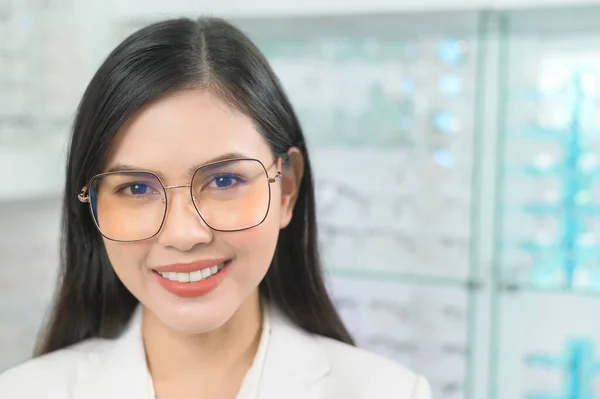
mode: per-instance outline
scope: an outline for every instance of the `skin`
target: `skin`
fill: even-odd
[[[157,398],[234,398],[254,357],[260,337],[262,320],[258,286],[268,270],[276,247],[279,230],[289,224],[302,176],[303,162],[301,152],[293,147],[289,152],[291,164],[282,170],[283,179],[271,185],[271,204],[266,220],[255,228],[238,232],[216,232],[210,229],[197,214],[187,189],[169,190],[169,205],[164,226],[160,233],[152,239],[134,243],[104,242],[109,258],[116,273],[124,284],[143,305],[143,336],[149,368]],[[277,172],[277,166],[269,146],[248,117],[232,109],[209,91],[183,91],[168,96],[143,107],[119,132],[106,165],[106,171],[121,163],[157,173],[165,185],[181,185],[190,183],[189,169],[227,153],[236,152],[261,161],[272,178]],[[163,289],[151,269],[160,266],[216,258],[232,259],[229,274],[214,291],[197,298],[181,298]]]

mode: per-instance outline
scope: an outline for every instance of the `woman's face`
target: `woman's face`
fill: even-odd
[[[284,179],[270,184],[271,194],[268,214],[263,223],[251,229],[234,232],[221,232],[210,229],[199,215],[191,198],[189,187],[167,189],[168,206],[164,224],[159,234],[148,240],[127,243],[104,240],[107,253],[116,273],[124,284],[143,305],[165,324],[175,330],[188,333],[201,333],[215,330],[226,322],[247,299],[255,297],[260,282],[265,275],[273,257],[280,229],[289,223],[300,173],[294,177],[284,171]],[[184,91],[161,99],[145,107],[125,125],[114,143],[105,170],[125,167],[155,172],[166,186],[182,186],[190,183],[192,171],[198,166],[235,152],[261,161],[271,178],[277,174],[276,160],[266,142],[256,129],[249,118],[233,110],[208,91]],[[216,190],[233,185],[234,181],[228,178],[219,182],[206,181],[206,190]],[[194,281],[200,277],[199,269],[211,270],[222,269],[207,278],[205,270],[200,282],[187,282],[187,272],[177,273],[188,269]],[[136,189],[127,189],[127,195],[135,197]],[[235,212],[261,212],[251,209],[241,210],[236,207]],[[266,196],[266,204],[255,204],[265,210],[269,201]],[[222,191],[211,191],[209,195],[221,195]],[[135,229],[135,223],[129,221],[128,225]],[[203,206],[204,199],[199,199],[199,207]],[[162,267],[163,276],[155,271]],[[212,205],[206,205],[208,213]],[[128,202],[136,199],[127,197]]]

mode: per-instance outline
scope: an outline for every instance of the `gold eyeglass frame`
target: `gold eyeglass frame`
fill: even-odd
[[[166,186],[161,179],[156,173],[145,170],[134,170],[107,172],[101,173],[92,177],[86,185],[82,187],[81,192],[76,196],[81,203],[88,203],[90,214],[99,233],[105,238],[111,241],[124,243],[145,241],[156,237],[163,229],[166,219],[168,208],[168,190],[179,188],[189,188],[189,193],[197,213],[202,220],[211,230],[219,232],[234,232],[247,230],[258,226],[264,222],[269,214],[271,203],[271,184],[278,182],[282,179],[282,165],[287,154],[278,156],[268,169],[260,160],[252,158],[230,158],[216,161],[205,164],[196,169],[191,178],[190,183],[183,185],[172,185]],[[258,163],[262,168],[267,179],[269,191],[268,205],[264,217],[257,223],[251,226],[243,228],[230,230],[216,229],[208,223],[198,208],[197,202],[193,195],[192,184],[197,173],[202,169],[215,165],[234,161],[253,161]],[[105,235],[100,228],[96,219],[89,192],[89,188],[95,180],[104,176],[121,173],[143,173],[155,176],[163,188],[164,194],[163,200],[165,208],[161,223],[156,233],[148,237],[134,240],[120,240],[114,239]],[[277,172],[274,177],[270,177],[267,171],[277,164]]]

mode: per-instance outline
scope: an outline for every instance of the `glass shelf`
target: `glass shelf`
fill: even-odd
[[[600,395],[596,348],[600,343],[600,316],[596,299],[600,294],[600,219],[596,210],[600,204],[599,176],[596,170],[600,144],[600,120],[597,116],[600,75],[600,30],[597,25],[600,7],[575,9],[513,12],[499,15],[500,36],[499,69],[500,82],[497,169],[496,217],[495,280],[491,304],[489,399],[553,398],[562,399],[588,399]]]
[[[469,318],[469,294],[462,286],[423,285],[420,280],[413,283],[405,281],[400,285],[394,281],[347,278],[328,279],[329,288],[336,306],[358,345],[397,361],[420,373],[426,373],[432,385],[435,397],[464,397],[469,390]]]
[[[598,386],[598,378],[592,374],[593,367],[597,367],[598,348],[600,325],[600,311],[596,300],[584,295],[548,295],[551,293],[532,290],[521,292],[517,295],[502,295],[498,297],[498,314],[499,322],[493,324],[495,339],[492,343],[497,349],[491,364],[494,380],[491,385],[490,398],[528,398],[539,397],[572,399],[592,398],[597,396],[586,396],[585,392]],[[546,396],[533,396],[545,392]]]
[[[529,284],[530,285],[511,282],[497,283],[497,289],[509,293],[513,293],[517,294],[522,292],[527,293],[531,293],[555,295],[564,295],[587,296],[600,296],[600,289],[591,289],[567,287],[542,287]]]
[[[381,272],[368,270],[328,267],[326,273],[334,278],[343,278],[353,280],[384,282],[392,284],[416,284],[428,286],[435,286],[458,287],[473,289],[481,289],[484,282],[476,280],[468,280],[457,278],[434,276],[427,276],[415,274],[396,273],[388,272]]]

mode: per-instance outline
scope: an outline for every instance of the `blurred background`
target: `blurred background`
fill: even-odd
[[[249,1],[161,0],[0,0],[0,372],[28,358],[41,320],[52,297],[57,268],[60,206],[66,148],[75,108],[87,83],[108,52],[129,33],[154,21],[171,16],[215,15],[229,18],[253,38],[272,63],[299,114],[315,164],[322,248],[331,292],[359,345],[401,362],[430,378],[436,399],[592,399],[600,396],[600,85],[600,1],[554,0],[261,0]]]

